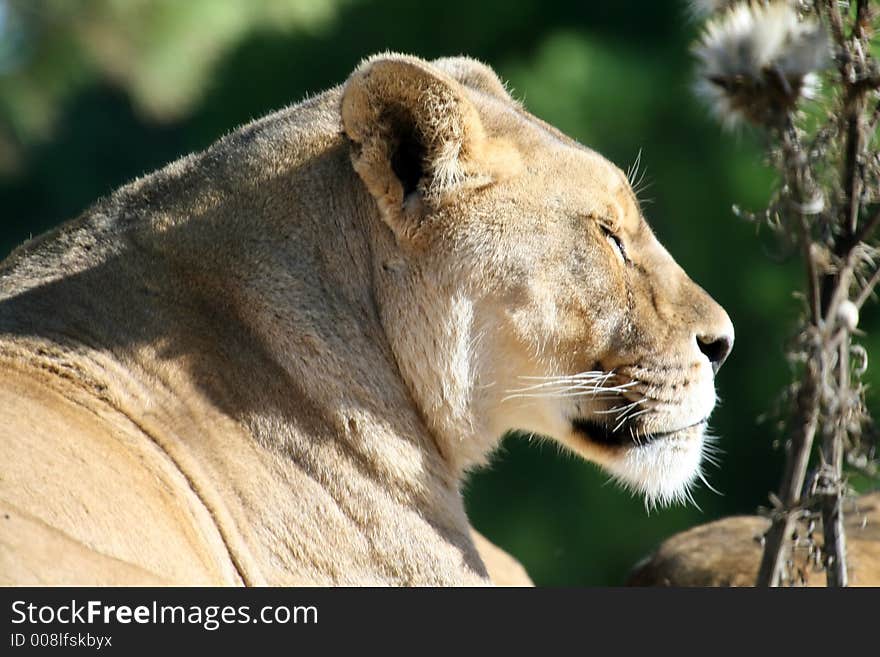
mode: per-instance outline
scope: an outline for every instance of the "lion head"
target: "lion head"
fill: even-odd
[[[626,175],[617,166],[522,109],[488,67],[464,57],[427,62],[405,56],[381,55],[366,61],[349,79],[343,91],[342,115],[345,132],[351,141],[354,166],[376,204],[385,229],[375,235],[377,295],[382,320],[403,377],[446,457],[462,469],[482,461],[503,434],[512,430],[549,437],[605,469],[650,500],[667,501],[682,496],[699,472],[708,419],[716,402],[714,376],[732,349],[733,329],[728,314],[688,277],[652,233]]]

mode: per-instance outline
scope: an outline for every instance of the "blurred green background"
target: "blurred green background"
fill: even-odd
[[[707,474],[720,495],[701,487],[695,494],[699,505],[646,512],[642,502],[610,484],[598,469],[546,444],[508,437],[490,469],[476,474],[466,486],[468,506],[475,526],[522,561],[537,583],[547,585],[602,585],[622,583],[629,568],[665,536],[723,515],[754,512],[778,482],[782,459],[772,422],[758,423],[759,415],[770,413],[789,376],[783,351],[801,306],[792,293],[800,283],[798,263],[784,259],[770,239],[730,213],[731,204],[760,210],[773,184],[773,173],[762,165],[760,145],[751,133],[724,134],[690,92],[692,64],[688,49],[698,30],[681,2],[653,0],[602,2],[444,0],[441,4],[355,0],[0,0],[0,258],[23,240],[73,216],[116,187],[190,151],[200,149],[239,124],[343,81],[363,56],[390,48],[428,58],[465,53],[491,64],[530,110],[627,169],[641,149],[648,182],[646,213],[658,235],[682,266],[729,311],[737,330],[736,349],[717,380],[722,403],[711,424],[725,453],[721,467]],[[877,312],[872,309],[862,321],[870,353],[877,353]],[[876,412],[876,395],[868,403]]]

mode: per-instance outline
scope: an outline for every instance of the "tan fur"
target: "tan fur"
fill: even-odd
[[[509,587],[530,587],[534,584],[523,566],[516,559],[500,548],[492,543],[475,529],[471,533],[474,543],[484,562],[490,579],[494,585]]]
[[[669,538],[654,552],[634,568],[628,582],[632,586],[712,586],[729,587],[754,586],[763,550],[759,541],[769,527],[769,519],[757,516],[734,516],[693,528]],[[874,492],[845,505],[845,524],[848,574],[850,586],[880,586],[880,492]],[[808,546],[803,545],[795,549],[787,583],[802,586],[826,586],[825,573],[812,561]],[[817,523],[814,533],[815,542],[820,548],[823,543],[821,523]],[[805,543],[808,528],[802,524],[797,530]]]
[[[728,317],[682,271],[652,235],[621,170],[532,116],[510,98],[490,68],[465,58],[429,61],[384,54],[362,63],[346,84],[239,129],[211,147],[124,187],[73,221],[19,248],[0,266],[0,500],[14,519],[0,525],[0,578],[3,582],[294,584],[481,584],[489,581],[464,511],[459,487],[466,470],[483,463],[505,431],[517,429],[548,435],[602,465],[652,498],[673,498],[697,474],[705,418],[714,403],[711,366],[697,340],[733,339]],[[626,422],[633,435],[665,434],[647,444],[602,445],[574,420],[595,418],[624,400],[624,392],[595,397],[508,398],[532,376],[570,375],[589,370],[612,372],[606,383],[627,383],[647,412]],[[609,224],[626,246],[629,263],[618,257],[600,225]]]

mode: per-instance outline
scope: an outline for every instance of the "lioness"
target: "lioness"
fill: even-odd
[[[2,580],[6,582],[246,584],[484,584],[490,580],[471,535],[460,492],[463,474],[484,462],[505,432],[512,429],[551,436],[655,501],[680,497],[699,471],[705,425],[715,402],[713,376],[731,349],[734,334],[727,314],[683,272],[650,232],[626,176],[611,163],[523,110],[487,66],[466,58],[429,61],[385,53],[365,61],[344,84],[237,130],[211,147],[123,187],[79,218],[18,248],[0,268],[0,387]]]

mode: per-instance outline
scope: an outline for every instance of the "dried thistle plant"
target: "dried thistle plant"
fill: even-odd
[[[770,4],[735,4],[718,16],[710,19],[694,51],[700,63],[699,93],[708,99],[718,116],[727,124],[734,124],[744,119],[758,125],[773,125],[795,110],[800,99],[814,99],[818,88],[818,71],[825,67],[829,52],[827,35],[821,25],[815,20],[801,18],[793,6],[779,2]]]
[[[845,536],[842,521],[846,484],[843,465],[876,474],[876,435],[865,405],[862,377],[867,368],[867,351],[857,343],[860,310],[880,280],[880,255],[875,230],[880,221],[880,157],[877,130],[880,119],[880,67],[870,52],[880,11],[867,0],[692,1],[692,13],[708,20],[693,51],[698,62],[698,90],[724,125],[752,125],[764,139],[769,162],[779,173],[780,182],[765,211],[740,215],[763,224],[799,253],[805,271],[804,315],[789,354],[795,376],[787,396],[791,411],[786,423],[786,466],[778,495],[771,495],[773,523],[764,540],[765,549],[757,584],[774,586],[798,581],[797,572],[792,572],[793,552],[800,547],[795,529],[799,518],[822,516],[825,542],[821,552],[811,552],[826,571],[829,586],[847,585]]]

